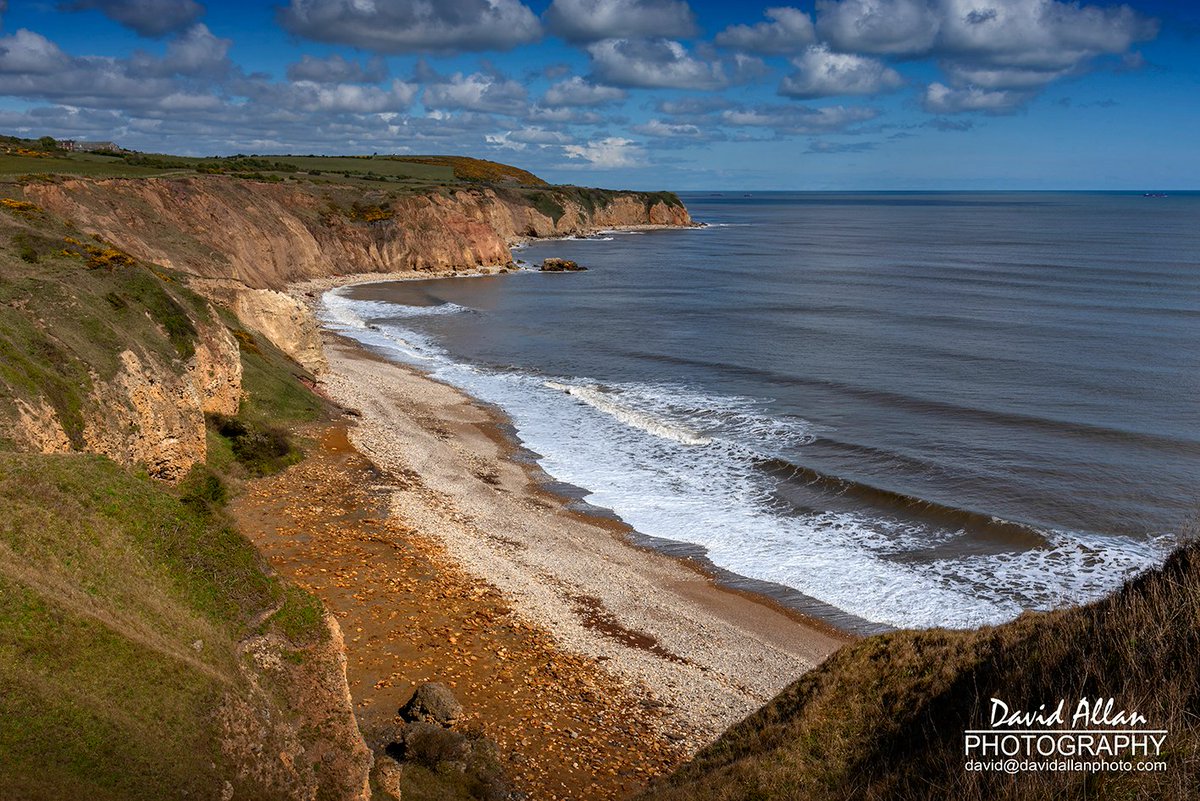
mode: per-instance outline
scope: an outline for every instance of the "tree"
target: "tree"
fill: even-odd
[[[59,149],[58,143],[52,136],[42,136],[37,141],[38,145],[41,149],[49,151],[54,151]]]

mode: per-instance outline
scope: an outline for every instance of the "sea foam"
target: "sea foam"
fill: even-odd
[[[963,533],[859,512],[801,512],[782,503],[774,492],[776,479],[757,467],[765,460],[793,453],[820,432],[804,420],[775,418],[765,412],[761,400],[712,394],[693,387],[663,383],[606,383],[583,377],[538,375],[518,369],[491,369],[458,361],[416,327],[422,317],[473,312],[455,304],[423,307],[349,299],[341,290],[325,294],[321,316],[327,325],[390,357],[419,366],[434,377],[507,411],[523,444],[537,454],[538,464],[553,478],[586,489],[589,503],[612,510],[643,535],[701,546],[716,565],[748,577],[784,585],[864,620],[900,627],[968,627],[1011,619],[1026,609],[1047,609],[1095,598],[1116,588],[1125,578],[1158,562],[1170,543],[1165,539],[1141,541],[1064,531],[1043,532],[1046,547],[928,559],[923,554],[933,544],[952,540]]]

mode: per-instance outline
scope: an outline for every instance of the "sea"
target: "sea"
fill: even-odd
[[[323,296],[324,324],[502,410],[519,442],[548,478],[578,500],[627,522],[641,542],[701,560],[721,576],[764,591],[848,630],[870,632],[896,627],[972,627],[1095,599],[1156,564],[1192,534],[1200,497],[1200,192],[1146,198],[1140,193],[822,193],[704,192],[681,195],[700,228],[602,233],[584,238],[538,241],[514,252],[529,269],[506,275],[356,285]],[[579,273],[539,273],[535,266],[550,256],[575,260],[589,269]]]

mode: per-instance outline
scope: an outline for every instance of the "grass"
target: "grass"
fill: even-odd
[[[845,648],[725,734],[674,775],[641,797],[643,801],[789,799],[809,801],[943,798],[1036,801],[1043,799],[1193,799],[1200,777],[1200,544],[1179,549],[1161,569],[1137,578],[1113,596],[1082,608],[1026,615],[1006,625],[971,631],[903,631],[871,638]],[[1028,772],[1017,775],[964,771],[963,730],[988,726],[990,697],[1003,698],[1026,709],[1063,699],[1114,697],[1118,708],[1137,710],[1148,717],[1148,728],[1168,728],[1168,771],[1119,774]]]
[[[222,693],[239,690],[234,643],[253,614],[283,600],[289,591],[265,572],[255,549],[210,508],[197,506],[101,457],[71,454],[53,456],[0,453],[0,493],[6,512],[0,529],[0,705],[0,798],[49,798],[140,799],[207,795],[219,784],[214,709]],[[304,617],[287,631],[317,637],[312,619]]]

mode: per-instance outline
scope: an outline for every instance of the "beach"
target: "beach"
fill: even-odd
[[[346,634],[348,678],[366,738],[390,724],[396,709],[422,680],[447,681],[462,697],[469,716],[514,759],[510,766],[518,784],[542,797],[572,797],[586,788],[595,797],[615,797],[678,764],[852,638],[762,597],[723,587],[696,564],[631,544],[621,521],[581,511],[571,499],[548,491],[545,480],[509,434],[502,414],[409,367],[387,361],[345,337],[323,334],[328,369],[320,375],[318,389],[349,412],[346,425],[322,430],[308,460],[279,477],[260,479],[234,509],[240,523],[276,568],[316,593],[337,616]],[[305,284],[296,294],[315,302],[314,286]]]

